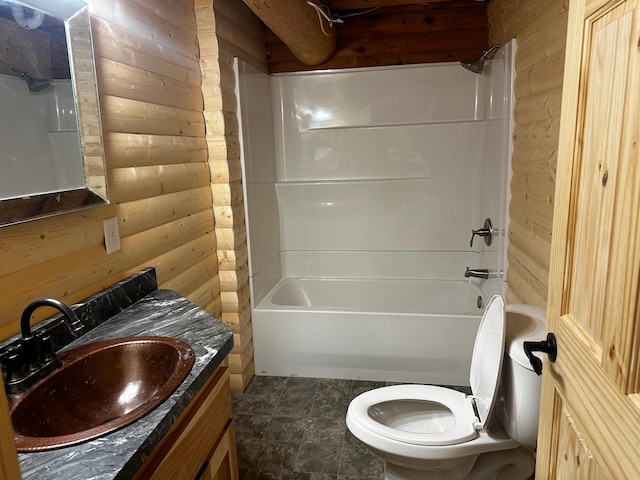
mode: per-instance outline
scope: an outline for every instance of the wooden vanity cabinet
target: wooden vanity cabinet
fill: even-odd
[[[148,479],[157,480],[238,480],[238,471],[234,430],[232,415],[229,374],[227,366],[220,366],[180,417],[134,478],[138,480]]]

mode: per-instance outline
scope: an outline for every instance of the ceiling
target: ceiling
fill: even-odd
[[[456,61],[478,58],[488,46],[487,2],[480,0],[442,0],[414,3],[409,0],[322,0],[322,5],[328,9],[329,16],[337,21],[333,24],[337,34],[337,47],[331,59],[319,65],[308,66],[300,62],[287,46],[271,30],[267,29],[268,66],[271,73],[321,69],[332,69]]]

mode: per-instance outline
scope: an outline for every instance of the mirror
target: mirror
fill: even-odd
[[[0,89],[0,227],[109,203],[95,68],[88,5],[82,0],[0,0]]]

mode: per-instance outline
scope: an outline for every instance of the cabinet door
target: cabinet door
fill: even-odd
[[[216,449],[207,463],[204,467],[200,475],[196,477],[196,480],[238,480],[238,473],[235,442],[234,426],[232,422]]]
[[[166,480],[206,478],[205,473],[209,471],[208,462],[216,456],[216,452],[224,452],[230,460],[235,460],[235,443],[230,443],[233,436],[233,429],[229,375],[226,366],[218,369],[179,419],[162,443],[154,452],[137,476],[136,480],[148,479],[157,480]],[[233,462],[229,467],[231,471],[237,472],[237,462]]]

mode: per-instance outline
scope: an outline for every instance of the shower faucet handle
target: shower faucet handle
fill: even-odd
[[[490,218],[486,218],[484,222],[483,228],[476,230],[472,230],[472,236],[470,242],[470,247],[473,247],[473,242],[476,235],[483,237],[486,245],[488,246],[491,245],[493,237],[493,227]]]

